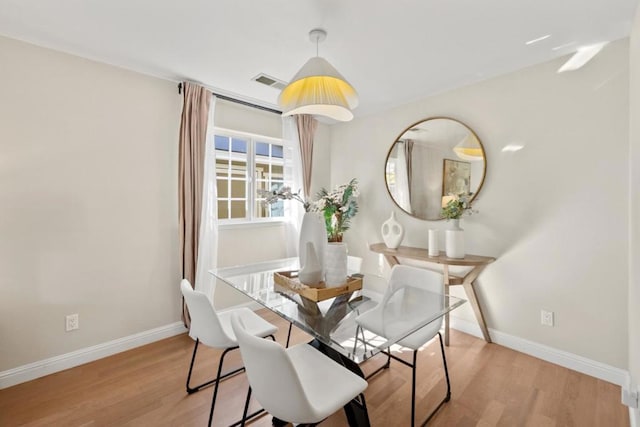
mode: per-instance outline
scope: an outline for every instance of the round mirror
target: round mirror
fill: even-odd
[[[388,192],[395,203],[408,214],[423,220],[441,220],[441,207],[448,201],[446,197],[452,195],[471,194],[471,201],[477,196],[483,184],[486,171],[486,158],[483,146],[475,133],[463,123],[450,118],[438,117],[428,119],[411,125],[398,136],[388,152],[385,168],[385,179]]]

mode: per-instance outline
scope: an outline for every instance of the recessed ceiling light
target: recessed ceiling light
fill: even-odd
[[[570,59],[558,69],[558,73],[576,70],[582,67],[587,63],[600,52],[607,43],[608,42],[605,42],[583,47],[578,49]]]
[[[530,40],[525,43],[526,45],[530,45],[544,40],[551,37],[551,34],[548,34],[541,37],[531,40]]]

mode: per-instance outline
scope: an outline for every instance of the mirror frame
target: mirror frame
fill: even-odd
[[[405,128],[401,133],[397,135],[388,151],[385,159],[383,172],[385,187],[389,196],[393,202],[401,211],[414,218],[424,221],[440,221],[446,218],[431,219],[421,218],[412,213],[408,212],[399,205],[391,193],[389,187],[386,176],[386,167],[391,153],[399,139],[408,131],[419,124],[432,120],[442,119],[456,122],[466,128],[477,140],[484,156],[484,165],[480,184],[470,200],[470,203],[474,201],[483,187],[486,178],[487,164],[487,159],[486,152],[482,143],[475,131],[463,122],[457,119],[445,116],[433,116],[418,121]]]

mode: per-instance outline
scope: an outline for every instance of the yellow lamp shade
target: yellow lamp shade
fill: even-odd
[[[453,149],[453,150],[457,157],[463,160],[472,161],[479,161],[483,160],[484,156],[483,150],[480,145],[475,138],[470,135],[466,135]]]
[[[358,97],[355,90],[337,71],[328,61],[320,57],[310,58],[291,81],[289,85],[283,89],[277,101],[283,110],[283,116],[298,114],[309,114],[329,117],[338,121],[350,121],[353,117],[352,109],[358,106]]]

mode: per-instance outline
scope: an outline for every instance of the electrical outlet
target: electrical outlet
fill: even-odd
[[[72,314],[66,316],[66,331],[68,332],[74,330],[79,329],[79,314]]]
[[[553,311],[541,310],[541,324],[545,326],[554,326],[554,315]]]

